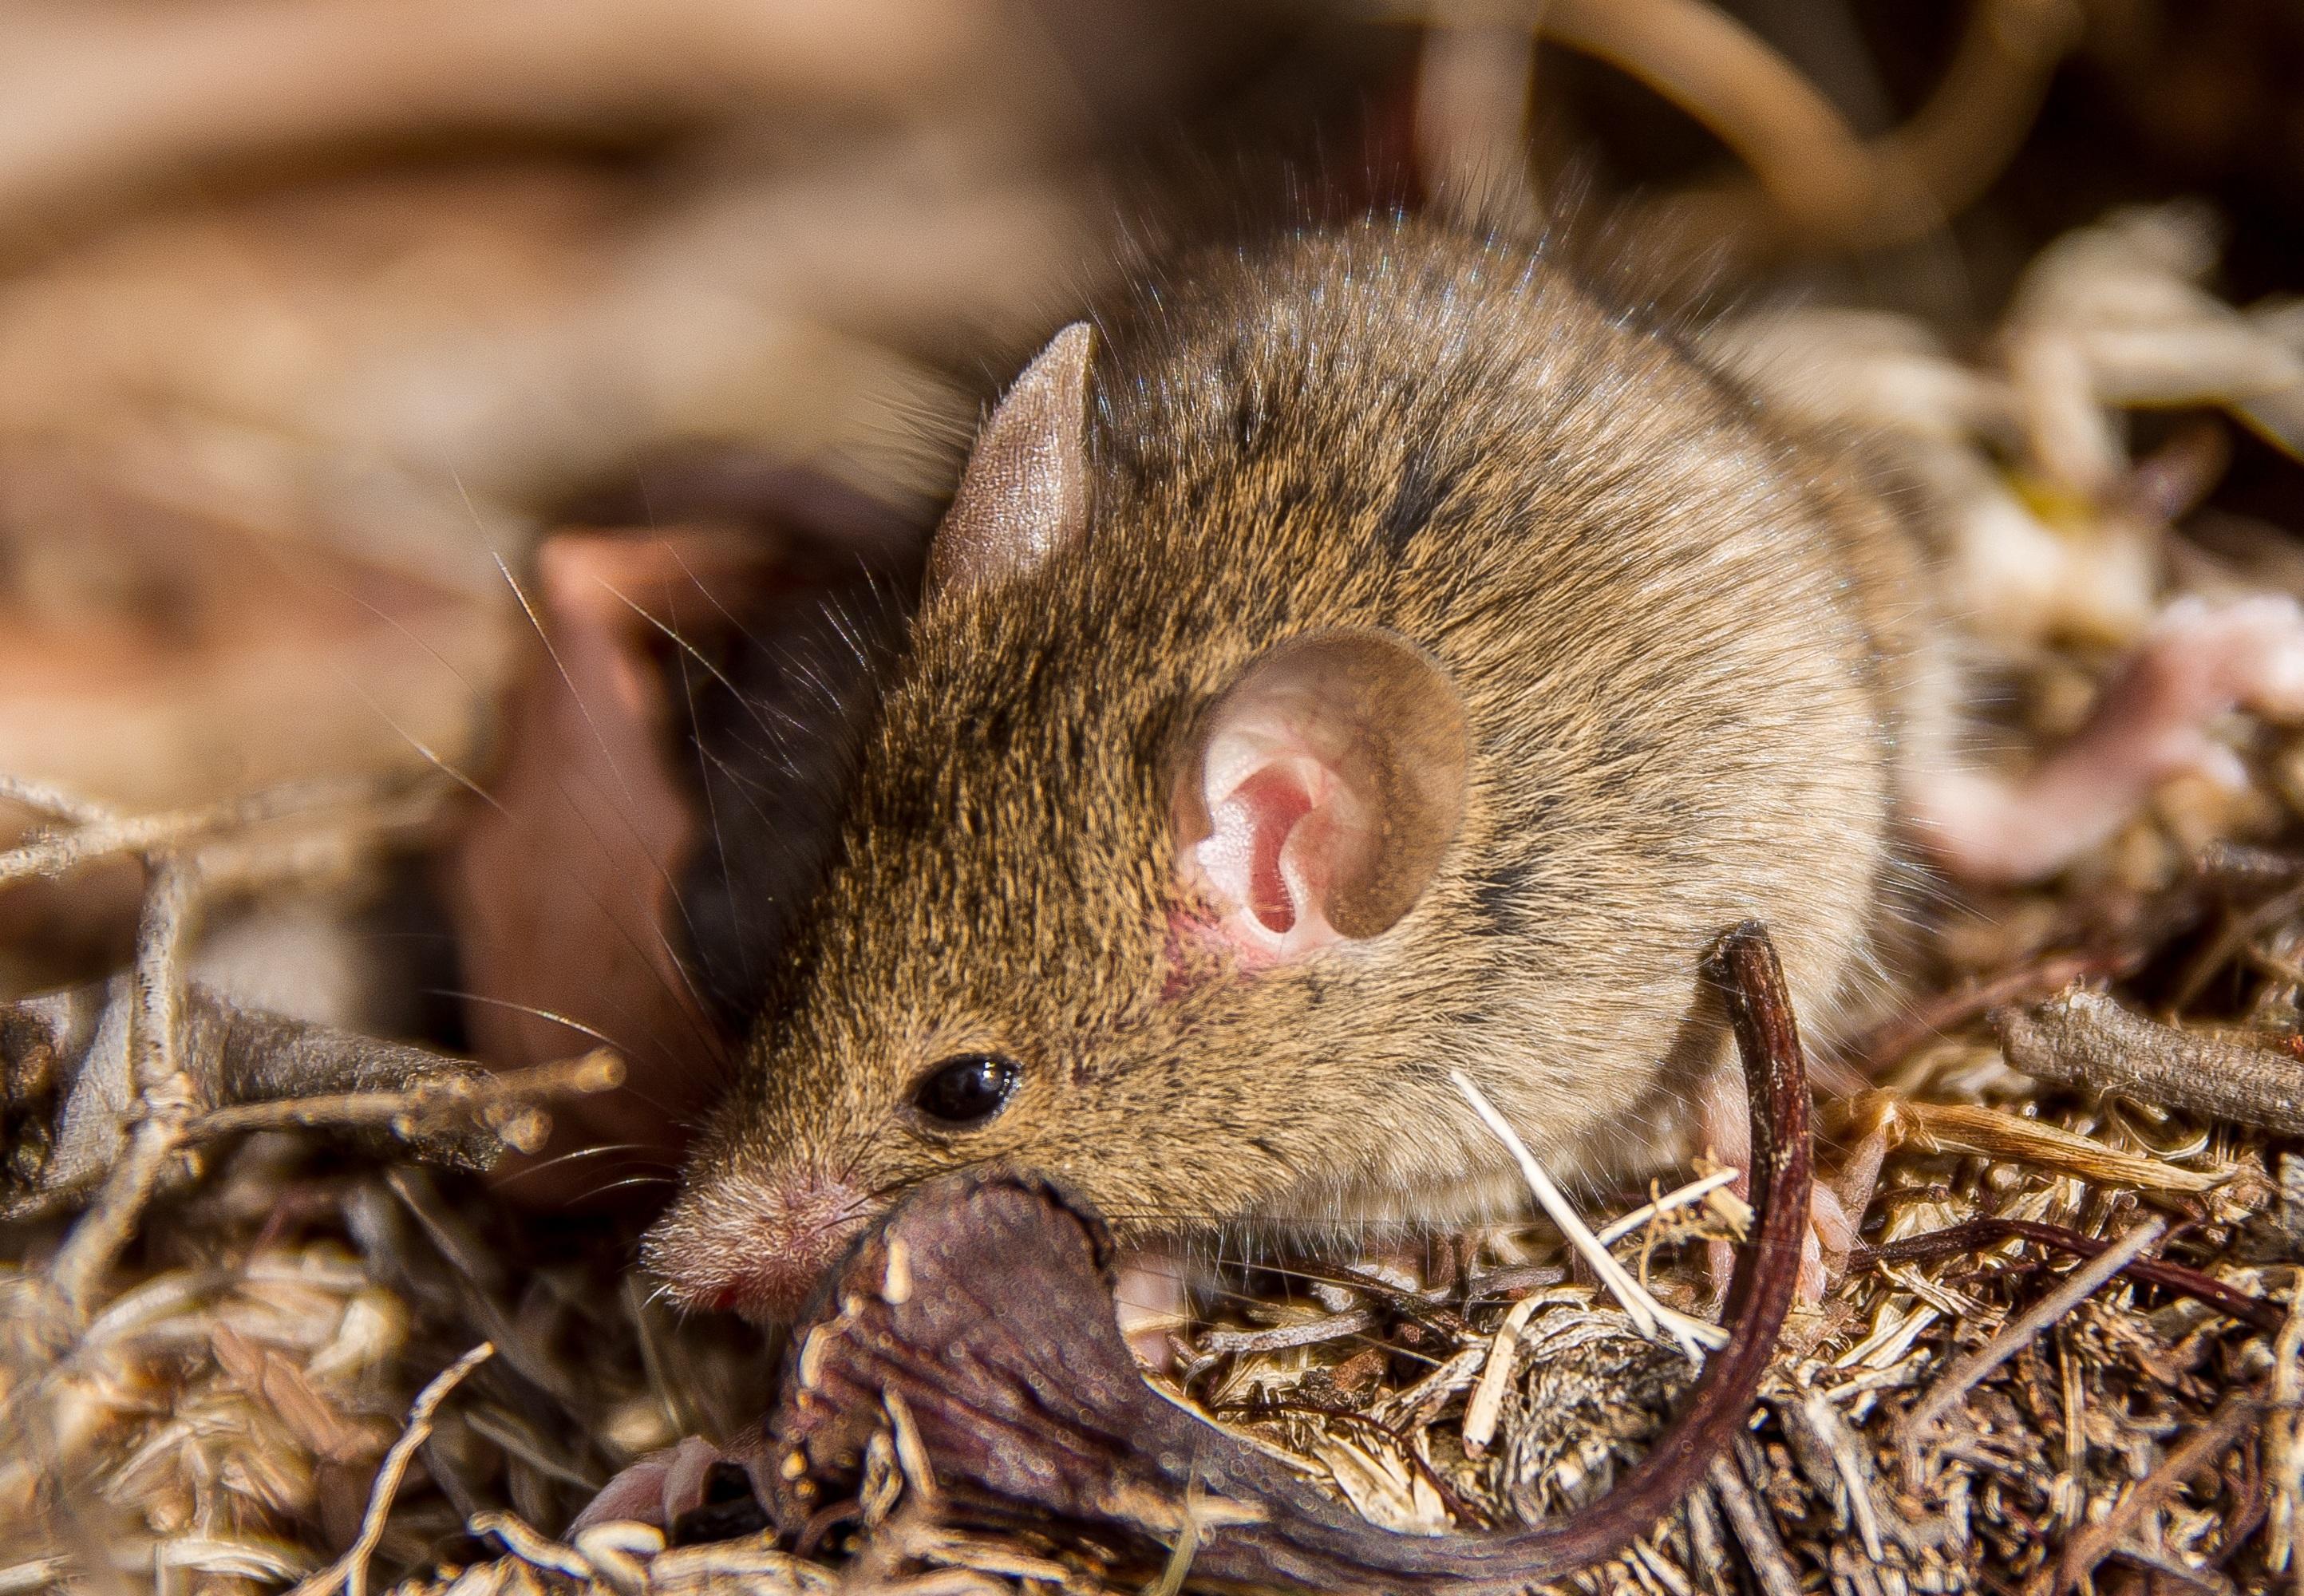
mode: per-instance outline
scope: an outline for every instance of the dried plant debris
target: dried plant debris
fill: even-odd
[[[2290,1310],[2295,1247],[2268,1149],[2257,1132],[2226,1127],[2185,1136],[2173,1115],[2054,1096],[1977,1056],[1990,1048],[1978,1022],[1910,1063],[1891,1098],[1923,1127],[1950,1117],[1978,1151],[1941,1131],[1899,1135],[1880,1158],[1871,1243],[1822,1305],[1794,1313],[1766,1377],[1755,1416],[1698,1491],[1630,1547],[1559,1588],[1619,1591],[1797,1590],[2063,1589],[2120,1567],[2157,1571],[2207,1589],[2248,1589],[2267,1577],[2296,1498],[2287,1431],[2304,1337]],[[1562,1523],[1620,1486],[1685,1392],[1690,1371],[1681,1353],[1641,1336],[1544,1231],[1500,1231],[1362,1260],[1250,1275],[1177,1338],[1179,1378],[1153,1389],[1227,1429],[1270,1475],[1325,1491],[1373,1524],[1414,1538]],[[1240,1502],[1214,1490],[1168,1501],[1165,1573],[1127,1561],[1114,1539],[1063,1533],[1053,1516],[991,1533],[958,1507],[971,1487],[914,1402],[885,1398],[859,1416],[841,1500],[813,1497],[775,1531],[665,1550],[663,1532],[635,1524],[591,1524],[562,1543],[522,1522],[487,1521],[504,1555],[456,1570],[428,1589],[674,1589],[703,1578],[759,1588],[1114,1589],[1241,1584],[1210,1553],[1238,1532]],[[1619,1256],[1664,1297],[1701,1298],[1700,1239],[1732,1232],[1745,1217],[1717,1180],[1698,1179],[1611,1226]],[[858,1283],[826,1304],[827,1325],[911,1300],[931,1271],[905,1259],[893,1236],[850,1270]],[[838,1387],[843,1331],[811,1334],[792,1364],[803,1389]],[[817,1476],[815,1461],[770,1448],[755,1465],[778,1501]],[[1078,1391],[1079,1366],[1056,1352],[1048,1389]],[[708,1526],[709,1510],[674,1523],[673,1538]],[[1172,1467],[1208,1454],[1167,1447]]]

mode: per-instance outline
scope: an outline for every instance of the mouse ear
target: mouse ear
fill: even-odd
[[[1087,389],[1093,340],[1088,324],[1078,322],[1060,332],[1010,389],[980,432],[949,511],[929,550],[927,583],[929,595],[998,583],[1030,567],[1083,532],[1088,517]]]
[[[1180,876],[1188,891],[1216,900],[1220,934],[1256,962],[1286,961],[1337,943],[1373,938],[1399,922],[1425,891],[1458,831],[1464,804],[1470,745],[1465,714],[1453,687],[1431,656],[1395,635],[1368,629],[1315,633],[1280,644],[1256,659],[1207,712],[1173,795]]]

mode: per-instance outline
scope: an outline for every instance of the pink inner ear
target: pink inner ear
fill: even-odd
[[[1297,773],[1283,764],[1261,766],[1216,807],[1216,832],[1201,849],[1201,864],[1225,895],[1247,908],[1267,931],[1281,936],[1293,929],[1299,919],[1297,895],[1291,888],[1283,861],[1291,840],[1313,806],[1312,798]]]
[[[1461,823],[1470,747],[1462,704],[1436,661],[1390,632],[1349,628],[1287,638],[1263,652],[1203,713],[1197,746],[1182,764],[1171,799],[1178,889],[1170,925],[1188,935],[1171,945],[1181,958],[1190,942],[1216,944],[1248,969],[1291,961],[1340,944],[1363,945],[1383,936],[1413,908],[1442,864]]]
[[[1343,940],[1328,921],[1325,907],[1338,868],[1337,849],[1351,843],[1360,805],[1334,770],[1310,750],[1301,730],[1284,722],[1235,728],[1209,747],[1203,788],[1211,831],[1180,859],[1186,882],[1216,899],[1220,914],[1212,932],[1253,964],[1269,964],[1296,958]]]

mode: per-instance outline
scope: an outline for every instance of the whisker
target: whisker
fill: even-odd
[[[860,633],[851,631],[846,623],[847,618],[838,604],[827,604],[825,617],[834,631],[849,648],[861,668],[869,671],[872,663]]]
[[[706,748],[701,735],[691,739],[698,762],[698,785],[709,826],[729,912],[734,917],[740,945],[750,944],[744,895],[738,892],[710,767],[713,757]],[[679,656],[682,697],[689,703],[694,702],[694,688],[690,678],[688,656],[697,652],[682,639],[679,639],[685,653]],[[735,694],[734,685],[716,669],[713,674]],[[690,928],[692,942],[695,929],[691,921]]]
[[[595,1159],[610,1155],[646,1154],[658,1151],[645,1144],[627,1142],[605,1144],[578,1148],[520,1170],[501,1178],[495,1184],[501,1189],[583,1159]],[[662,1161],[663,1175],[659,1178],[676,1179],[679,1165],[676,1161],[667,1159]]]
[[[329,668],[338,680],[365,704],[375,715],[433,768],[509,820],[509,811],[472,779],[394,718],[343,666],[330,658]]]
[[[648,1186],[677,1186],[676,1177],[665,1174],[644,1174],[627,1177],[590,1189],[580,1195],[575,1200],[579,1202],[590,1202],[617,1191],[631,1187]]]
[[[624,1043],[589,1025],[556,1011],[530,1004],[456,988],[425,988],[425,995],[447,997],[480,1003],[532,1016],[560,1025],[603,1046],[627,1056],[632,1051]]]
[[[682,573],[726,622],[735,633],[755,647],[761,646],[761,639],[723,604],[711,587],[698,577],[676,545],[667,545],[666,552]]]
[[[425,995],[451,998],[529,1015],[563,1026],[602,1045],[627,1059],[638,1056],[638,1051],[603,1032],[563,1014],[535,1005],[453,987],[428,987],[422,989]],[[636,1085],[628,1070],[626,1079],[618,1090],[672,1119],[675,1110]],[[656,1039],[650,1038],[652,1051]]]
[[[665,975],[664,967],[649,956],[650,943],[641,942],[622,920],[607,912],[605,901],[587,884],[585,894],[627,949],[639,957],[656,986],[673,1000],[692,1042],[711,1051],[724,1044],[707,1017],[710,1010],[694,983],[687,963],[660,925],[650,927],[651,942],[679,979],[677,986]],[[555,774],[553,785],[604,856],[612,851],[589,814]],[[669,873],[650,855],[651,868],[666,891],[668,899],[686,921],[686,905]],[[629,810],[621,815],[627,826],[634,824]]]
[[[598,585],[664,635],[677,646],[683,663],[691,659],[733,696],[738,704],[748,711],[765,732],[769,729],[750,699],[741,692],[722,670],[676,629],[648,612],[604,578],[598,578]]]

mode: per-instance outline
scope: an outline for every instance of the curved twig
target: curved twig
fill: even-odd
[[[1707,0],[1547,0],[1538,27],[1550,41],[1610,63],[1687,113],[1725,143],[1749,170],[1751,179],[1658,200],[1650,221],[1659,233],[1708,250],[1725,240],[1764,245],[1788,230],[1803,246],[1882,248],[1925,236],[1979,196],[2015,153],[2038,110],[2054,67],[2079,37],[2079,11],[2069,0],[1974,0],[1954,55],[1933,97],[1899,128],[1864,140],[1796,67],[1742,22]],[[1444,9],[1441,18],[1461,30],[1484,20],[1489,30],[1525,23],[1526,7],[1495,4]],[[1480,170],[1503,170],[1493,125],[1478,129]],[[1488,124],[1498,122],[1496,67],[1480,80]],[[1444,181],[1455,174],[1443,148],[1426,149]]]

